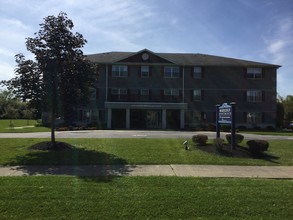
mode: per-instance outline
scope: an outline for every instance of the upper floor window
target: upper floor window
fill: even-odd
[[[193,100],[196,101],[201,101],[202,99],[202,91],[200,90],[193,90]]]
[[[262,68],[247,68],[247,74],[246,72],[247,78],[252,79],[261,79],[262,77]]]
[[[127,89],[123,89],[125,88],[122,89],[122,88],[117,89],[119,88],[114,88],[111,90],[111,94],[114,95],[127,95]]]
[[[248,90],[246,93],[247,97],[247,101],[250,102],[261,102],[263,97],[262,96],[262,91],[258,90]]]
[[[193,69],[193,78],[197,79],[201,79],[202,77],[202,67],[198,66],[195,66]]]
[[[89,99],[91,100],[95,100],[97,96],[96,93],[97,95],[96,89],[91,87],[89,89]]]
[[[149,89],[141,89],[140,91],[140,95],[145,96],[149,95]]]
[[[149,66],[141,66],[141,77],[144,78],[148,78],[149,76]]]
[[[128,75],[128,67],[125,65],[113,65],[112,68],[112,77],[127,77]]]
[[[167,78],[179,78],[180,74],[179,71],[179,67],[175,66],[167,66],[169,67],[164,67],[164,77]]]
[[[179,96],[179,90],[177,89],[164,89],[164,95],[167,96]]]

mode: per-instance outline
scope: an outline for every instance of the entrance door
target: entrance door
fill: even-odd
[[[126,110],[124,109],[112,109],[112,128],[115,129],[125,129],[126,127]]]
[[[166,113],[167,129],[179,129],[180,127],[180,111],[178,110],[167,110]]]
[[[149,129],[160,129],[161,127],[161,111],[149,110],[148,109],[146,116],[146,127]]]
[[[144,110],[140,110],[132,109],[130,112],[130,128],[133,129],[145,129],[146,127],[145,123],[145,119],[146,111]]]

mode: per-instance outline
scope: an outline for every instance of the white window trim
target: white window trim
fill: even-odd
[[[179,66],[165,66],[164,69],[164,78],[180,78],[180,70]],[[166,76],[166,70],[167,68],[171,68],[171,74],[170,76]],[[178,71],[174,71],[174,69],[178,69]]]
[[[143,96],[148,96],[149,94],[149,89],[141,89],[140,91],[140,95]]]
[[[255,103],[262,102],[262,91],[260,90],[249,90],[246,92],[247,98],[247,102]]]
[[[128,77],[128,66],[126,65],[113,65],[112,68],[112,77]],[[118,70],[114,70],[115,67],[119,69]],[[126,69],[125,71],[123,70]]]
[[[262,123],[262,112],[248,112],[246,116],[247,122],[248,123],[256,124],[258,123]]]
[[[141,78],[149,78],[149,66],[141,66]],[[147,68],[147,72],[145,71],[143,71],[143,68]],[[146,73],[144,74],[148,73],[147,74],[147,76],[144,76],[143,73]]]
[[[194,66],[193,71],[193,78],[197,79],[201,79],[202,77],[202,67],[200,66]],[[196,71],[199,70],[201,71]]]
[[[97,96],[96,95],[96,89],[91,87],[89,89],[89,99],[92,100],[96,100]]]
[[[121,88],[112,88],[111,90],[111,94],[114,95],[127,95],[127,89]],[[117,93],[115,92],[113,91],[117,91]]]
[[[164,89],[164,95],[167,96],[179,96],[179,89]]]
[[[202,90],[197,89],[197,90],[193,90],[193,101],[201,101],[202,99]],[[199,95],[195,95],[195,92],[198,91],[199,91]]]
[[[262,68],[247,68],[247,70],[246,75],[248,79],[262,79],[263,77]]]

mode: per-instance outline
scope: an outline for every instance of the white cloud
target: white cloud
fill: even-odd
[[[274,62],[286,62],[287,57],[289,56],[289,57],[293,56],[292,51],[290,53],[290,47],[292,50],[293,46],[293,42],[292,38],[293,34],[293,24],[292,19],[293,19],[290,15],[289,17],[282,18],[278,20],[274,23],[272,24],[272,28],[267,36],[264,37],[264,41],[267,46],[267,51],[273,58]]]
[[[0,76],[0,81],[3,80],[7,80],[12,78],[13,77],[11,73],[14,73],[15,66],[12,65],[12,64],[5,62],[1,61],[0,64],[0,72],[1,78]]]

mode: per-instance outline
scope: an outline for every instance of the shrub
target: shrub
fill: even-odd
[[[206,145],[208,138],[208,136],[199,134],[200,135],[193,135],[192,140],[193,142],[199,145]]]
[[[235,143],[238,144],[239,144],[243,141],[244,137],[243,135],[239,134],[235,134]],[[229,144],[231,144],[231,139],[232,135],[230,134],[228,134],[225,136],[227,141],[228,141]]]
[[[260,152],[267,151],[269,146],[269,143],[267,141],[263,140],[251,140],[247,141],[247,143],[248,147],[249,145],[249,150],[252,152]]]
[[[223,146],[224,140],[220,138],[216,138],[213,140],[214,144],[214,145],[218,151],[219,151],[223,150]]]

